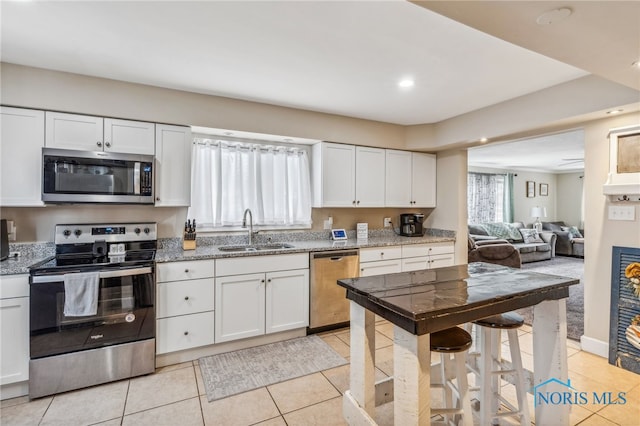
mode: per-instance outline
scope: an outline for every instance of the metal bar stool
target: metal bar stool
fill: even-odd
[[[430,334],[430,351],[440,353],[440,381],[435,383],[432,379],[431,387],[443,389],[443,401],[446,407],[440,408],[432,408],[431,415],[439,414],[443,416],[446,424],[457,424],[455,417],[462,415],[462,424],[466,426],[472,426],[473,422],[469,391],[467,378],[466,353],[472,343],[471,334],[458,327],[454,327]],[[452,380],[456,378],[457,386]],[[455,363],[455,367],[451,364]]]
[[[524,323],[523,317],[513,312],[493,316],[474,321],[476,327],[476,337],[479,337],[480,354],[479,371],[472,369],[480,379],[480,425],[498,424],[499,417],[513,416],[518,417],[522,426],[530,426],[531,422],[527,403],[522,362],[517,331]],[[512,373],[515,377],[515,384],[518,407],[516,407],[500,395],[500,377]],[[501,333],[503,329],[507,332],[511,357],[512,369],[506,370],[501,368]],[[508,411],[499,412],[500,402],[508,408]]]

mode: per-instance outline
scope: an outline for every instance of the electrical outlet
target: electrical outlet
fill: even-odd
[[[384,218],[384,224],[383,222],[385,229],[386,227],[390,227],[392,226],[391,223],[391,218]]]

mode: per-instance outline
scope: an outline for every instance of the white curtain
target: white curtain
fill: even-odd
[[[311,195],[309,161],[307,153],[304,149],[239,143],[204,139],[196,139],[192,151],[192,201],[188,214],[188,218],[196,218],[200,226],[207,227],[236,226],[241,225],[244,209],[252,209],[254,225],[287,226],[311,226]]]
[[[505,175],[468,172],[468,188],[467,198],[468,216],[468,223],[479,223],[498,222],[509,221],[505,217],[505,205],[510,206],[510,204],[505,203],[505,190],[509,190],[509,184],[505,185]],[[511,208],[507,207],[507,216]]]

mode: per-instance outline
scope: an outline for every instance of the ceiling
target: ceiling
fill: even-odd
[[[506,143],[497,143],[468,150],[468,163],[470,167],[476,167],[494,169],[532,171],[534,172],[561,173],[577,172],[584,170],[584,133],[581,129],[567,132],[552,134]]]
[[[278,105],[404,125],[434,123],[591,74],[640,90],[640,69],[633,70],[631,63],[640,58],[640,1],[401,1],[89,1],[80,2],[6,1],[0,2],[0,59],[5,62]],[[508,148],[527,157],[527,164],[540,170],[558,170],[558,160],[580,157],[584,151],[576,133],[535,138],[536,149],[521,141]],[[505,153],[504,145],[490,145],[470,152],[470,160],[496,164],[496,155]],[[571,15],[548,26],[535,23],[541,14],[560,8],[571,9]],[[398,88],[398,80],[409,77],[415,80],[414,88]],[[555,164],[536,164],[539,152]],[[509,157],[502,165],[518,166],[516,157]],[[551,155],[560,146],[562,140],[562,152]]]

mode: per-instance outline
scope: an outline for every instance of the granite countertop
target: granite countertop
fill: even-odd
[[[554,300],[568,297],[568,287],[579,283],[579,279],[545,274],[486,263],[471,263],[471,264],[366,277],[339,280],[338,284],[347,289],[347,298],[354,301],[384,318],[410,332],[419,335],[429,333],[481,318],[537,304],[545,300]]]
[[[321,233],[267,233],[259,235],[257,244],[286,243],[293,246],[293,248],[254,251],[250,252],[230,252],[220,251],[219,247],[226,245],[240,245],[246,242],[246,235],[236,235],[232,237],[206,237],[197,239],[197,248],[193,250],[182,250],[181,238],[159,239],[159,248],[156,254],[156,262],[161,263],[166,262],[271,255],[282,254],[305,253],[316,251],[321,251],[414,244],[419,244],[455,241],[455,233],[451,231],[444,231],[436,230],[431,234],[420,237],[405,237],[396,235],[391,232],[371,232],[372,236],[365,240],[356,240],[354,231],[348,231],[349,239],[344,241],[331,241]],[[29,274],[29,268],[54,256],[56,246],[52,243],[23,243],[11,246],[11,251],[18,251],[22,255],[0,262],[0,275]]]
[[[378,247],[413,244],[420,244],[442,242],[453,242],[456,238],[443,236],[405,237],[397,236],[377,237],[364,240],[350,239],[343,241],[319,240],[297,240],[286,241],[292,248],[246,252],[225,252],[219,250],[220,245],[202,245],[193,250],[184,250],[180,247],[171,247],[159,249],[156,254],[156,262],[163,262],[240,257],[247,257],[265,255],[283,254],[306,253],[316,251],[325,251],[372,247]]]

